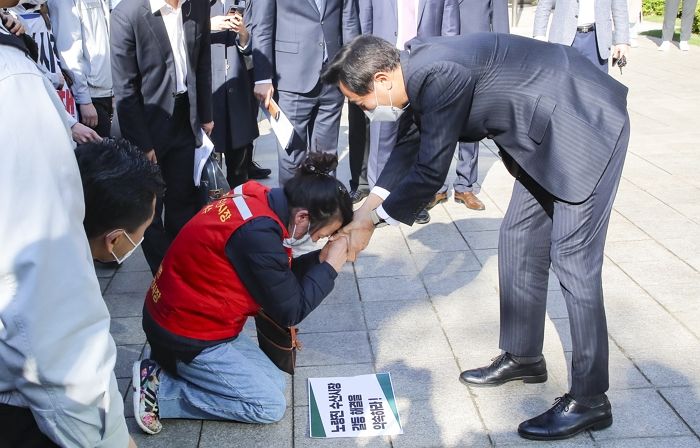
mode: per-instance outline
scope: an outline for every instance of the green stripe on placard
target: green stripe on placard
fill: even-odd
[[[376,375],[378,383],[379,383],[390,407],[400,427],[401,427],[401,424],[398,411],[396,404],[392,386],[391,383],[390,374],[386,373],[377,373]]]
[[[321,437],[325,438],[326,436],[325,430],[321,419],[320,414],[312,388],[309,383],[309,393],[311,414],[311,418],[310,427],[311,437]]]

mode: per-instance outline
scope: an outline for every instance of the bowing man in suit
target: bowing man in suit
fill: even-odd
[[[254,0],[252,4],[252,28],[255,95],[266,106],[276,90],[279,105],[290,121],[295,131],[289,148],[278,148],[279,180],[281,185],[292,177],[309,150],[314,151],[337,153],[341,114],[344,98],[335,86],[324,85],[320,80],[321,69],[332,59],[343,44],[350,41],[359,34],[356,0]]]
[[[209,2],[195,0],[123,0],[111,13],[111,49],[112,71],[116,104],[116,124],[122,136],[137,146],[155,163],[160,165],[167,190],[162,204],[158,204],[153,222],[146,232],[143,244],[144,254],[152,272],[156,272],[169,245],[181,228],[199,209],[197,190],[193,183],[194,149],[201,144],[201,129],[210,134],[214,126],[212,115],[211,66]],[[164,220],[160,219],[162,206],[165,210]]]
[[[569,314],[573,345],[572,386],[550,411],[521,424],[518,431],[523,437],[542,440],[568,437],[587,429],[601,429],[612,424],[612,411],[605,393],[608,388],[608,343],[601,274],[606,231],[629,140],[629,122],[626,106],[627,88],[599,70],[574,49],[517,36],[495,33],[476,33],[468,36],[413,39],[401,53],[391,43],[369,36],[360,37],[341,50],[324,74],[325,81],[337,84],[350,101],[378,115],[400,117],[398,142],[375,188],[345,230],[350,236],[350,252],[364,249],[376,226],[414,222],[415,217],[445,181],[456,141],[476,142],[488,136],[499,147],[505,165],[516,178],[511,201],[501,226],[499,244],[499,273],[501,312],[500,348],[504,351],[491,365],[461,373],[461,381],[473,385],[497,385],[518,379],[530,383],[547,381],[547,369],[542,353],[549,264],[561,282]],[[559,65],[569,70],[552,70]]]
[[[406,42],[415,37],[452,36],[459,34],[460,28],[460,14],[457,0],[359,0],[359,14],[362,33],[376,36],[395,44],[398,49],[402,50]],[[374,187],[395,145],[397,136],[397,123],[382,121],[377,117],[372,117],[370,125],[369,153],[367,175],[370,187]],[[421,224],[429,222],[430,218],[427,210],[422,210],[416,221]]]

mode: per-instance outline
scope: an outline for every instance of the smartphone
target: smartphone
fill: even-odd
[[[239,0],[235,2],[233,6],[228,9],[227,15],[232,15],[239,14],[243,16],[245,11],[246,5],[246,0]]]

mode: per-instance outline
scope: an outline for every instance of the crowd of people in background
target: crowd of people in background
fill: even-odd
[[[193,183],[194,152],[208,137],[224,156],[227,181],[232,189],[246,184],[246,194],[266,220],[273,239],[327,238],[352,220],[350,202],[357,204],[373,192],[384,199],[390,193],[376,183],[405,131],[396,120],[404,110],[395,106],[390,83],[373,83],[374,110],[348,102],[350,191],[334,178],[344,96],[334,83],[323,83],[322,74],[344,46],[360,35],[378,36],[402,51],[413,38],[509,32],[508,0],[43,0],[0,0],[0,60],[6,73],[0,80],[1,124],[23,155],[0,154],[0,210],[33,209],[18,221],[0,223],[4,255],[0,273],[12,272],[0,290],[14,293],[13,306],[1,303],[0,421],[27,446],[126,446],[130,443],[114,375],[115,347],[109,332],[109,319],[91,263],[92,259],[120,264],[140,246],[154,276],[170,276],[179,257],[168,250],[189,221],[204,227],[208,218],[198,214],[203,206]],[[253,390],[254,367],[232,379],[250,385],[247,395],[231,397],[196,365],[184,361],[218,362],[218,371],[231,373],[234,356],[220,351],[239,331],[198,344],[200,327],[187,339],[171,332],[173,319],[152,303],[143,321],[159,362],[148,360],[137,367],[141,398],[136,404],[138,424],[148,433],[160,432],[162,417],[214,418],[256,422],[278,421],[284,412],[284,380],[271,365],[264,368],[268,386]],[[231,238],[217,262],[249,277],[243,280],[251,307],[268,306],[286,326],[300,322],[331,290],[335,276],[347,257],[347,243],[332,243],[301,268],[286,263],[289,246],[271,244],[270,233],[258,240],[278,255],[272,266],[252,257],[255,239]],[[619,65],[635,42],[640,5],[620,0],[540,0],[532,37],[573,47],[607,74],[610,58]],[[278,177],[281,189],[274,193],[248,180],[269,178],[273,172],[253,160],[260,108],[274,99],[295,129],[289,147],[278,146]],[[471,210],[484,210],[478,183],[479,142],[461,142],[454,147],[457,163],[453,199]],[[230,411],[222,415],[204,405],[155,402],[155,376],[164,396],[198,392],[197,403],[214,400]],[[429,223],[431,208],[449,199],[448,181],[415,215],[415,223]],[[680,49],[688,50],[689,26],[696,1],[685,2]],[[660,49],[668,48],[678,0],[670,0]],[[268,269],[291,287],[272,292],[261,277]],[[65,266],[53,266],[50,257],[60,257],[71,272],[69,284],[57,292],[52,284],[66,275]],[[265,364],[247,341],[237,339],[252,366]],[[292,292],[298,296],[293,303],[276,310],[270,298]],[[333,209],[326,213],[318,197],[301,192],[310,189],[332,196]],[[43,179],[25,192],[6,175],[12,171],[12,179]],[[267,400],[263,412],[248,405],[251,398]],[[235,225],[250,233],[255,226],[242,221]],[[40,150],[46,143],[55,146],[51,156]],[[479,382],[468,370],[461,380]],[[18,157],[37,161],[28,168]],[[198,281],[211,281],[204,269]],[[202,399],[202,382],[211,387]],[[329,156],[310,160],[310,152]],[[61,360],[52,356],[60,343]],[[176,242],[173,251],[189,251]],[[317,167],[326,178],[314,179]]]

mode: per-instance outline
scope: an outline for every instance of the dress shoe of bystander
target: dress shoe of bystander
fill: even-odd
[[[455,202],[464,204],[468,208],[472,210],[484,210],[485,206],[481,200],[472,192],[456,192],[455,190],[454,196]]]

